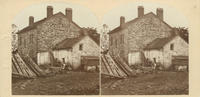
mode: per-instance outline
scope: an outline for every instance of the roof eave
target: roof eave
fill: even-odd
[[[26,30],[28,31],[32,29],[35,29],[36,28],[38,24],[36,24],[44,21],[48,19],[50,18],[48,18],[46,18],[46,17],[36,22],[32,25],[34,27]],[[29,27],[31,26],[27,26],[25,27],[21,30],[16,33],[17,34],[23,33],[27,31],[22,31]],[[59,12],[50,17],[51,18],[52,17],[53,17],[58,14],[63,14],[61,15],[65,16],[66,19],[68,17],[61,12]],[[73,21],[71,21],[74,25],[80,29],[81,29],[81,27]]]
[[[161,48],[146,48],[143,50],[160,50],[164,47],[159,47]]]

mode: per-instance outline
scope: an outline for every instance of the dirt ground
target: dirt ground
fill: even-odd
[[[103,77],[101,80],[102,80],[101,91],[102,89],[101,94],[104,95],[188,95],[189,87],[188,76],[188,72],[175,72],[160,71],[150,74],[142,74],[135,77],[133,77],[125,79],[112,79]]]
[[[99,93],[99,73],[80,72],[64,72],[66,73],[58,74],[54,75],[50,77],[40,78],[25,80],[18,80],[12,83],[12,94],[15,95],[98,95]]]

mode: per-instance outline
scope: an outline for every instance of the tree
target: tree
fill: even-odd
[[[94,28],[88,28],[90,27],[86,28],[82,28],[82,34],[85,35],[89,35],[95,42],[99,44],[100,42],[100,34],[96,32],[98,31]]]
[[[18,42],[18,37],[16,33],[18,32],[18,27],[14,24],[10,25],[12,26],[12,43],[11,41],[12,47],[12,49],[14,52],[17,48],[18,43],[17,40]]]
[[[173,28],[173,32],[178,35],[180,35],[180,37],[182,37],[188,44],[189,42],[189,35],[188,28],[182,27],[175,28],[177,27]]]
[[[108,33],[109,31],[109,27],[105,24],[103,24],[101,31],[101,48],[106,51],[107,49],[108,51],[109,45],[109,37]]]

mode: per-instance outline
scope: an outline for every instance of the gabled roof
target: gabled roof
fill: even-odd
[[[44,18],[36,22],[34,22],[34,24],[30,26],[29,25],[18,32],[17,33],[17,34],[25,32],[36,28],[37,26],[45,21],[49,20],[50,18],[55,17],[59,15],[63,16],[67,18],[66,15],[65,15],[61,12],[59,12],[57,13],[52,16],[48,18]],[[72,20],[72,23],[76,26],[81,29],[81,27],[74,22]]]
[[[154,40],[148,44],[147,45],[144,49],[146,50],[155,49],[161,49],[162,48],[175,37],[178,35],[169,37],[162,38],[158,38]]]
[[[88,29],[82,28],[81,32],[82,31],[81,33],[85,34],[89,36],[91,37],[89,38],[92,38],[99,46],[100,44],[100,34],[94,31],[92,31]]]
[[[90,38],[92,38],[93,41],[98,45],[100,45],[100,36],[99,35],[95,36],[90,35],[89,34]]]
[[[122,30],[126,28],[128,24],[129,25],[131,23],[135,23],[136,22],[144,17],[149,16],[147,15],[152,15],[156,18],[158,19],[165,24],[170,28],[173,28],[171,26],[166,23],[166,22],[162,20],[156,15],[152,12],[150,12],[146,14],[139,18],[138,17],[134,19],[129,21],[124,24],[126,26],[121,27],[119,26],[112,30],[107,34],[110,34],[115,33]]]
[[[68,49],[72,48],[72,46],[79,42],[83,37],[82,35],[82,37],[72,38],[67,38],[62,41],[54,46],[53,49],[56,50],[64,49]]]
[[[98,46],[97,42],[95,42],[95,41],[92,37],[88,35],[83,35],[85,36],[82,36],[74,38],[67,38],[62,41],[54,46],[53,49],[56,50],[64,49],[68,49],[72,48],[75,44],[82,40],[83,38],[87,36],[91,38]]]

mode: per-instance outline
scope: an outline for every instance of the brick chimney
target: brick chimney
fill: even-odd
[[[158,17],[162,20],[163,20],[163,9],[161,8],[157,8],[156,13]]]
[[[65,10],[65,14],[70,21],[72,21],[72,8],[66,8]]]
[[[47,6],[47,18],[51,17],[53,14],[53,7],[51,6]]]
[[[33,16],[29,16],[29,26],[33,25],[34,23],[34,17]]]
[[[143,16],[144,14],[144,10],[143,6],[138,6],[138,18]]]
[[[125,18],[126,17],[122,16],[120,18],[120,27],[122,27],[125,23]]]

